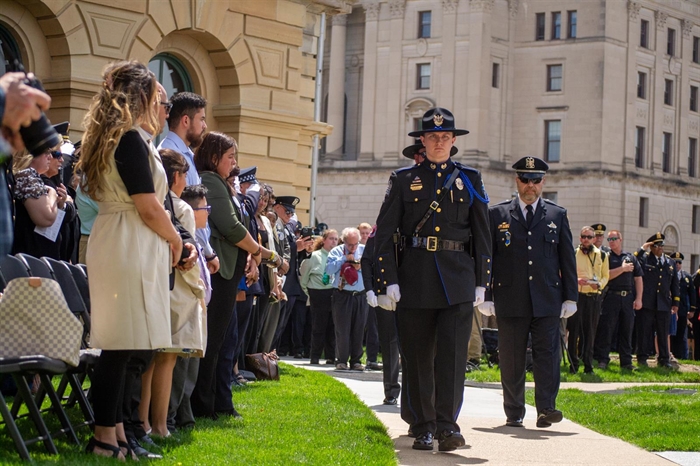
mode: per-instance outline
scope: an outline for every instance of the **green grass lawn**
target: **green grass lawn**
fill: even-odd
[[[244,419],[221,418],[217,421],[199,420],[194,430],[179,432],[163,443],[163,459],[158,464],[177,465],[213,465],[217,464],[272,465],[306,464],[313,465],[397,465],[393,443],[384,426],[374,415],[344,384],[324,374],[280,364],[281,380],[277,382],[261,381],[236,389],[233,396],[234,404]],[[68,444],[62,436],[56,442],[60,454],[56,456],[46,455],[42,446],[36,444],[30,447],[30,453],[36,464],[86,465],[117,464],[111,459],[103,459],[81,453],[77,446]],[[0,426],[0,464],[24,464],[19,458],[4,426]],[[89,429],[84,427],[77,431],[84,446],[89,438]],[[25,419],[19,426],[24,430],[30,425]],[[70,415],[79,415],[77,409]]]
[[[557,400],[557,408],[563,411],[568,419],[605,435],[616,437],[650,451],[700,451],[700,437],[696,429],[700,422],[700,386],[685,386],[681,389],[652,385],[631,388],[612,393],[594,393],[573,389],[560,390]],[[526,394],[527,403],[534,406],[534,391],[528,390]]]

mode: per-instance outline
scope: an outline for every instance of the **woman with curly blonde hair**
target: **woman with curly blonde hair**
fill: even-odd
[[[92,379],[92,386],[95,421],[94,435],[86,450],[97,455],[119,458],[130,453],[122,422],[122,401],[131,393],[125,393],[127,363],[130,357],[142,356],[144,351],[171,347],[171,329],[169,307],[169,269],[181,259],[182,241],[163,205],[168,189],[167,179],[157,151],[150,141],[160,130],[158,115],[161,104],[155,76],[146,66],[136,61],[118,61],[107,66],[103,74],[104,81],[84,120],[85,132],[78,169],[83,173],[81,189],[97,202],[99,209],[88,243],[87,256],[92,314],[91,347],[103,349]]]

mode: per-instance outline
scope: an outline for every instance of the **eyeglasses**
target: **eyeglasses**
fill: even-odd
[[[581,235],[580,238],[582,239],[586,239],[590,240],[594,238],[594,236],[592,235]]]
[[[615,241],[621,239],[618,237],[610,237],[606,240],[609,242]]]
[[[290,216],[294,214],[294,211],[286,209],[285,208],[285,213]]]
[[[51,151],[50,154],[54,159],[58,159],[62,158],[64,154],[62,152],[58,151]]]
[[[195,208],[193,208],[194,211],[205,210],[209,215],[211,212],[211,206],[207,205],[207,206]]]
[[[442,143],[446,143],[450,142],[453,138],[454,137],[447,134],[438,135],[437,133],[430,133],[425,136],[425,137],[432,142],[436,143],[440,142]]]
[[[173,106],[173,104],[169,102],[161,102],[160,105],[163,105],[165,108],[165,112],[168,113],[170,112]]]
[[[520,176],[518,176],[519,181],[524,184],[528,184],[530,182],[535,185],[539,184],[542,182],[543,178],[527,178]]]

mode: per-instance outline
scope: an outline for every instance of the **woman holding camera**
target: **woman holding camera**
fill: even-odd
[[[324,231],[321,239],[317,241],[314,251],[309,258],[302,262],[300,269],[301,275],[300,283],[304,291],[309,297],[311,310],[312,330],[310,356],[310,364],[319,364],[321,353],[325,351],[326,364],[335,365],[335,329],[332,316],[331,301],[333,289],[332,277],[325,272],[329,252],[337,245],[339,239],[338,232],[332,228]]]

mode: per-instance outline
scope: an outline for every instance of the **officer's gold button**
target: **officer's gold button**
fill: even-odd
[[[435,229],[436,232],[439,232],[440,231],[440,227],[438,226],[436,226]]]
[[[441,212],[441,208],[438,208],[437,211],[437,213],[440,213]]]
[[[387,283],[387,281],[384,281],[385,286]]]
[[[381,257],[380,256],[379,261],[382,261],[384,259]]]
[[[531,276],[529,276],[529,280],[532,280],[534,278]]]
[[[460,202],[463,202],[463,198],[460,198]]]
[[[487,270],[486,273],[489,274],[490,274],[490,270]]]
[[[414,202],[417,202],[418,200],[418,198],[416,198],[415,197]]]
[[[381,269],[381,272],[383,273],[386,271],[383,269]]]
[[[490,263],[490,259],[487,259],[487,263]]]
[[[533,248],[530,246],[528,246],[528,250],[531,250]]]
[[[376,280],[379,282],[382,280],[378,279]]]
[[[529,230],[528,233],[528,235],[531,235],[532,234]]]
[[[437,175],[438,177],[442,177],[442,173],[438,172]]]
[[[436,194],[440,194],[441,190],[439,189],[437,189]]]
[[[661,286],[661,283],[658,283],[658,286]]]

